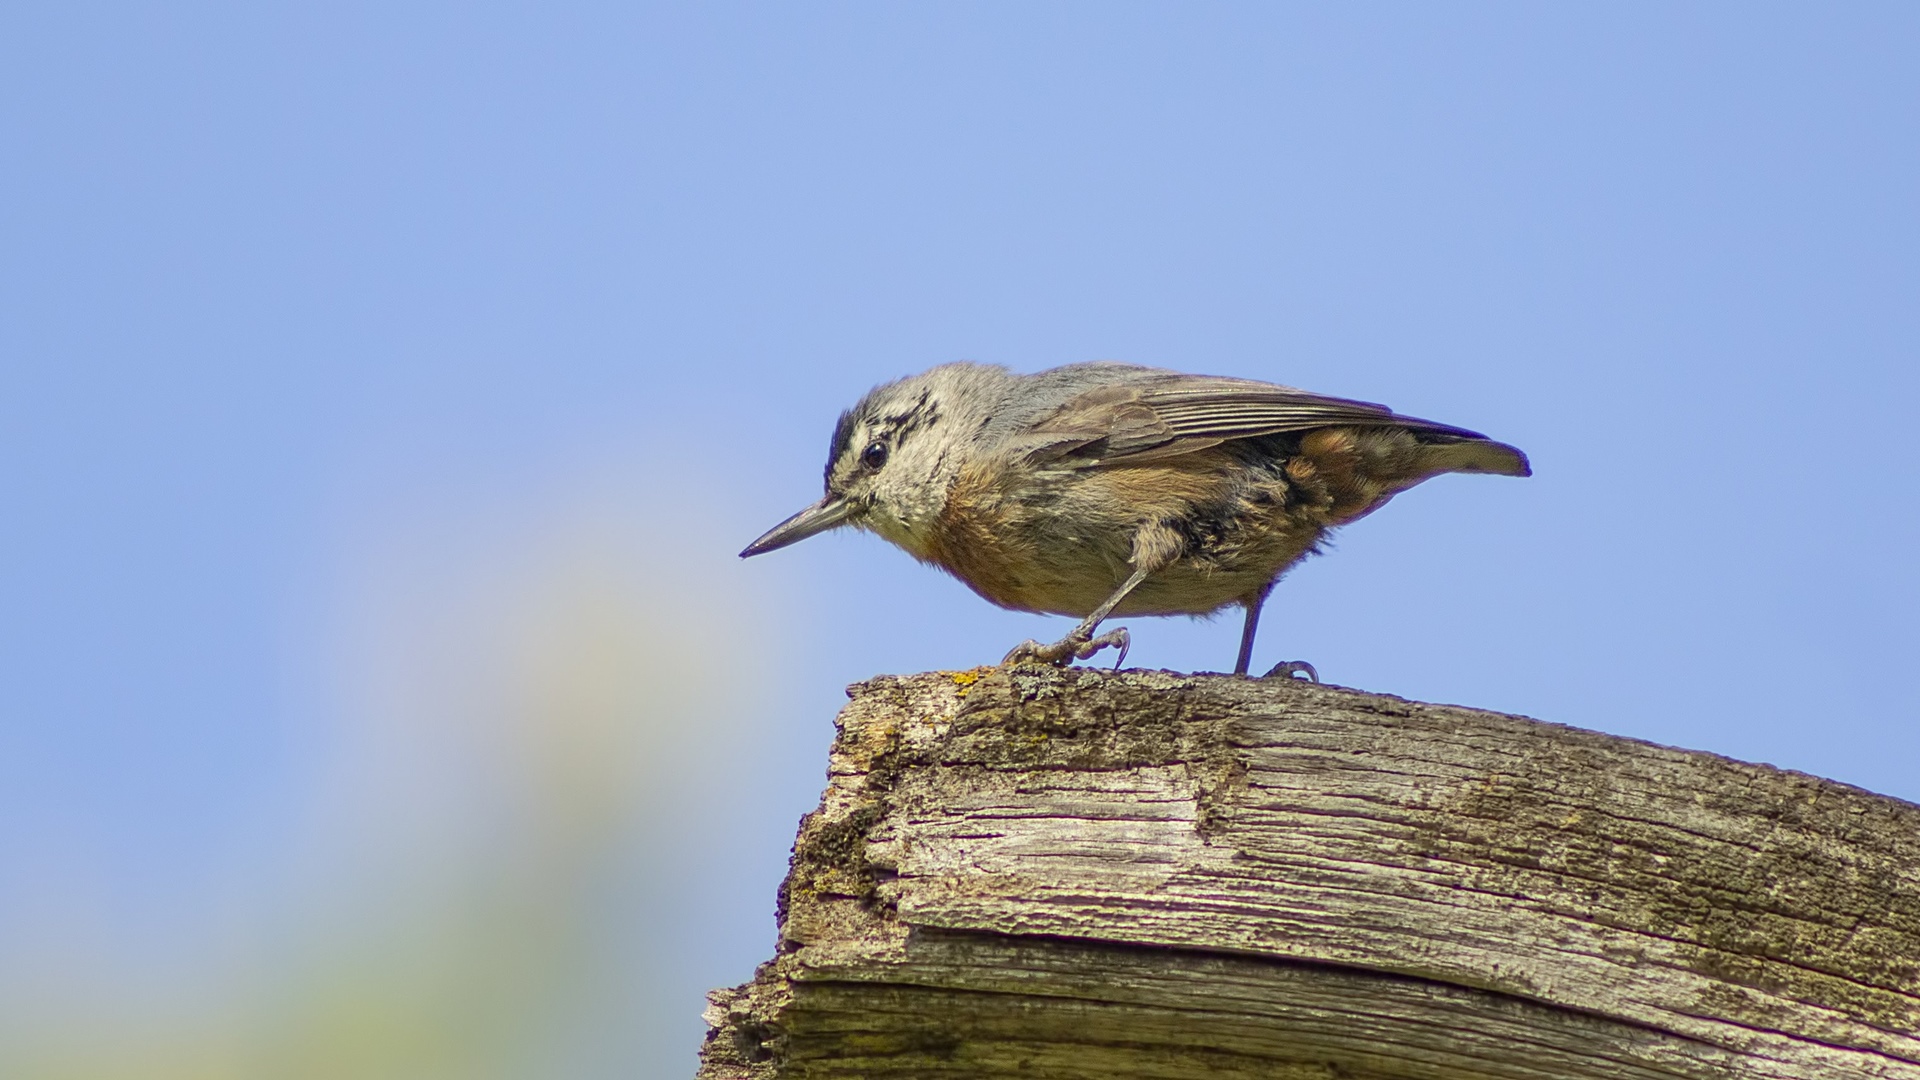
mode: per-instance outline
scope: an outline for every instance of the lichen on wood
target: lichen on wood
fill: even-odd
[[[779,904],[778,951],[747,986],[712,994],[701,1076],[710,1080],[783,1077],[1513,1078],[1517,1080],[1702,1077],[1920,1079],[1920,807],[1814,777],[1517,717],[1290,682],[1161,673],[1019,668],[874,679],[849,691],[820,808],[803,821]]]

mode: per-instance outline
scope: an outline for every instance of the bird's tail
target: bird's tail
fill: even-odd
[[[1515,447],[1490,440],[1466,440],[1457,442],[1429,443],[1421,449],[1430,475],[1444,472],[1485,473],[1521,477],[1532,475],[1527,456]]]

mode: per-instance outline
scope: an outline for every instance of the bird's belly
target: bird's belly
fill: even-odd
[[[1147,484],[1131,470],[1026,476],[1027,484],[1010,484],[1007,473],[964,474],[951,493],[940,525],[924,558],[943,567],[991,602],[1012,609],[1084,617],[1106,601],[1133,572],[1136,540],[1149,522],[1192,519],[1195,505],[1218,502],[1223,481],[1210,472],[1174,473]],[[1254,596],[1313,547],[1322,530],[1317,524],[1293,521],[1275,504],[1269,512],[1223,519],[1218,527],[1145,580],[1114,609],[1120,615],[1203,615]]]
[[[987,537],[964,551],[952,551],[937,562],[990,602],[1009,609],[1084,617],[1106,601],[1134,570],[1128,559],[1132,537],[1124,532],[1106,538],[1060,537],[1036,543]],[[1311,548],[1310,537],[1272,546],[1272,550],[1248,551],[1245,558],[1226,563],[1214,559],[1183,557],[1146,578],[1114,609],[1117,615],[1205,615],[1254,595]]]
[[[1115,552],[1112,545],[1084,541],[1066,544],[1020,537],[976,537],[973,543],[941,552],[936,562],[993,604],[1015,610],[1085,616],[1106,600],[1130,572],[1124,549]]]
[[[1116,607],[1115,615],[1205,615],[1241,601],[1258,592],[1270,582],[1281,568],[1273,566],[1235,572],[1177,562],[1148,578]]]

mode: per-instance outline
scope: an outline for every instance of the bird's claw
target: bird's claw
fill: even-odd
[[[1282,677],[1291,680],[1297,680],[1304,674],[1305,680],[1317,684],[1321,681],[1313,665],[1305,661],[1285,661],[1275,665],[1261,677],[1266,678]]]
[[[1113,670],[1118,670],[1125,659],[1130,646],[1130,635],[1126,628],[1119,627],[1090,640],[1075,653],[1076,657],[1083,660],[1089,658],[1102,648],[1111,646],[1118,650]]]
[[[1031,639],[1012,649],[1001,662],[1001,666],[1012,666],[1024,663],[1040,663],[1055,666],[1066,666],[1076,659],[1086,660],[1108,646],[1119,650],[1115,666],[1116,670],[1124,660],[1130,645],[1130,635],[1123,626],[1094,637],[1087,637],[1078,633],[1071,633],[1059,641],[1044,645]]]
[[[1014,666],[1025,663],[1058,664],[1069,655],[1061,647],[1068,642],[1057,642],[1051,645],[1043,645],[1036,640],[1030,639],[1013,648],[1002,660],[1001,666]]]

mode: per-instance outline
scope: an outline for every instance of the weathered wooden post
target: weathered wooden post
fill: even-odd
[[[1295,683],[1223,677],[1022,668],[877,679],[856,687],[841,717],[823,804],[803,822],[779,905],[779,951],[746,986],[713,993],[701,1077],[1344,1078],[1910,1078],[1920,1080],[1920,806],[1805,775],[1515,717]]]

